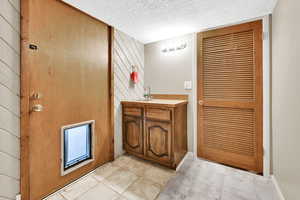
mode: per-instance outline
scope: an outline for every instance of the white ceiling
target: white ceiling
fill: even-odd
[[[62,0],[97,18],[111,25],[144,43],[148,43],[198,31],[205,29],[237,22],[262,16],[271,13],[277,1],[278,0]]]

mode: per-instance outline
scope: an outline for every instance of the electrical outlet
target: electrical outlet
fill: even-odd
[[[184,89],[187,90],[191,90],[192,88],[192,81],[184,81]]]

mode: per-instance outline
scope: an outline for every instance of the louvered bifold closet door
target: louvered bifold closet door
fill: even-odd
[[[198,140],[198,156],[210,160],[240,168],[261,173],[263,168],[262,141],[262,21],[257,21],[249,23],[205,32],[198,34]]]

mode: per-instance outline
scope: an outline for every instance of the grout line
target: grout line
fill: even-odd
[[[4,128],[0,127],[0,130],[2,130],[15,137],[18,139],[20,139],[20,136],[18,136],[14,134],[10,131]]]
[[[12,29],[17,33],[18,33],[19,36],[20,34],[20,32],[7,20],[0,12],[0,17],[2,17],[9,25],[9,27],[10,25]],[[19,14],[19,16],[20,16],[20,15]]]
[[[14,5],[11,1],[12,0],[8,0],[9,4],[14,8],[16,12],[20,15],[20,12]]]
[[[12,69],[12,66],[11,66],[3,60],[0,58],[0,62],[7,66],[7,68],[19,77],[20,77],[20,74]]]
[[[20,162],[20,158],[15,156],[16,155],[13,155],[7,152],[5,152],[1,150],[0,149],[0,154],[3,153],[1,154],[5,154],[17,160],[19,161],[17,162]]]
[[[7,111],[9,112],[16,117],[20,119],[20,115],[19,115],[11,110],[9,110],[11,109],[7,107],[1,104],[0,103],[0,107],[1,107]],[[19,105],[18,104],[18,106],[19,106]]]
[[[12,89],[5,84],[1,82],[0,81],[0,85],[1,85],[9,90],[13,95],[18,97],[19,99],[20,97],[21,96],[17,93],[15,93],[17,92],[12,90],[14,89]]]
[[[4,174],[0,173],[0,177],[1,176],[7,177],[16,181],[20,182],[20,177],[19,179],[6,174]]]
[[[19,53],[15,48],[16,47],[14,47],[9,43],[7,42],[5,38],[1,37],[0,36],[0,40],[1,40],[13,51],[19,56],[17,57],[21,57],[20,51]],[[19,39],[20,41],[20,38]]]
[[[9,87],[5,84],[1,82],[0,81],[0,85],[1,85],[9,90],[9,93],[10,91],[12,95],[18,97],[18,99],[20,99],[20,95],[18,93],[14,93],[17,91],[15,91]]]
[[[62,195],[65,200],[66,198],[59,192],[61,192],[68,187],[70,187],[72,185],[77,183],[85,178],[89,176],[93,173],[95,172],[95,170],[99,168],[99,167],[82,176],[72,182],[68,184],[56,191],[50,194],[46,197],[41,200],[46,200],[51,196],[57,194],[61,195],[61,197]],[[91,177],[95,178],[92,176],[91,176]]]

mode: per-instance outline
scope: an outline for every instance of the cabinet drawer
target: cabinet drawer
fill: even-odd
[[[146,116],[147,118],[163,120],[167,120],[167,121],[171,120],[171,112],[170,110],[155,108],[147,108],[146,111]]]
[[[124,107],[124,111],[123,111],[125,115],[138,116],[142,116],[142,110],[141,108],[133,107]]]

